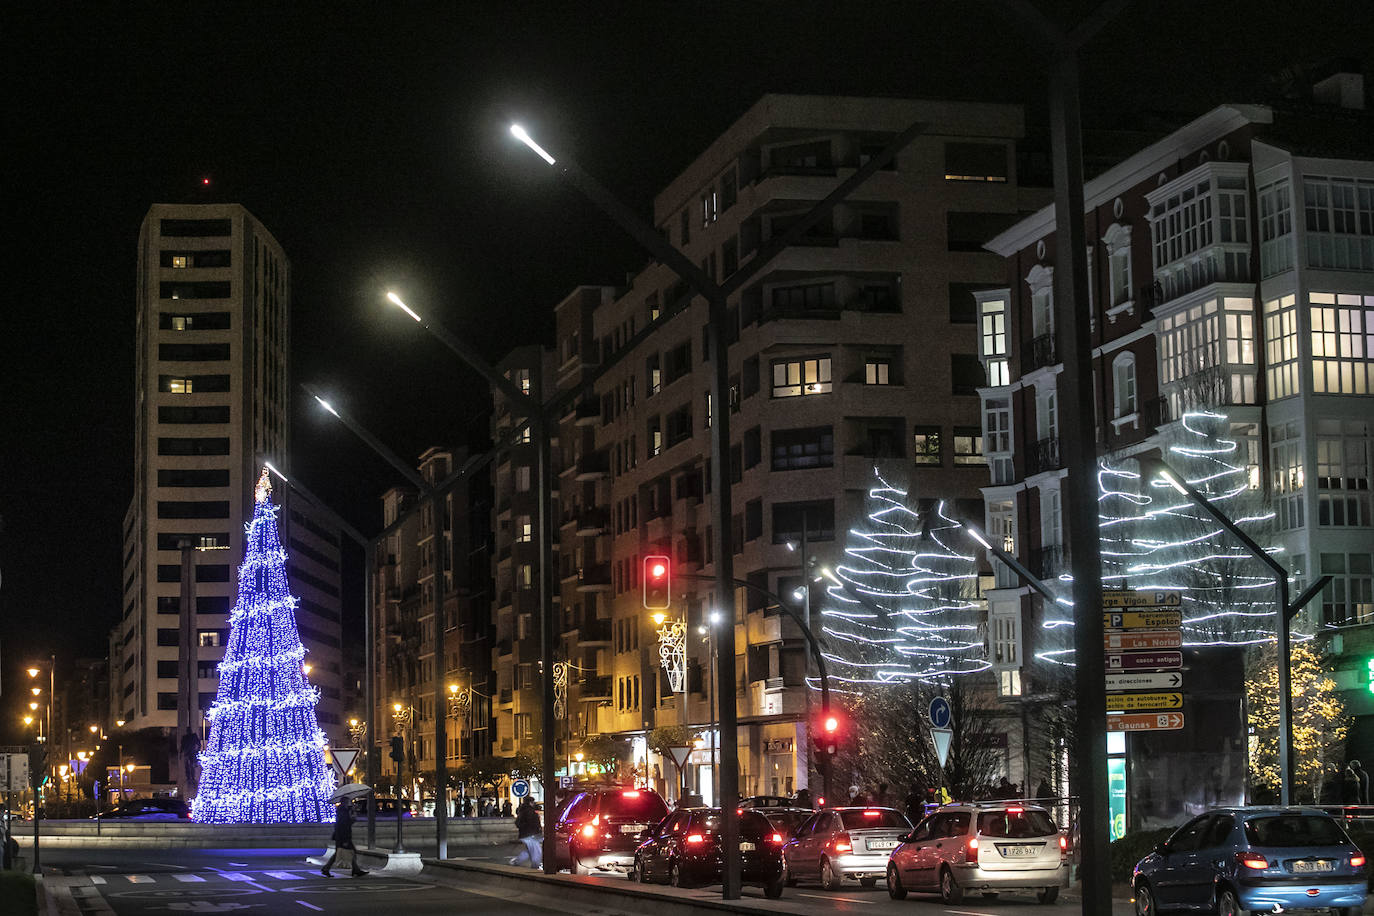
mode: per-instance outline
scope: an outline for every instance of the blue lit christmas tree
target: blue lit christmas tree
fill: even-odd
[[[286,554],[279,540],[268,472],[265,468],[255,490],[254,518],[246,527],[245,559],[239,570],[238,599],[230,614],[230,633],[224,657],[220,664],[217,698],[208,715],[211,725],[207,748],[200,756],[202,771],[198,794],[192,803],[192,819],[210,823],[299,823],[331,820],[335,814],[329,800],[334,784],[324,757],[325,738],[315,715],[319,692],[308,684],[303,667],[304,652],[295,623],[296,598],[290,596],[285,568]]]

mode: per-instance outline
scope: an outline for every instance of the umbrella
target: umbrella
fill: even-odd
[[[365,795],[372,791],[370,787],[364,784],[355,782],[346,784],[336,789],[330,797],[330,802],[336,802],[341,800]]]

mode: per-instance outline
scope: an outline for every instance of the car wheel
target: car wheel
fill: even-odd
[[[940,895],[943,902],[947,904],[957,904],[963,902],[964,890],[958,884],[951,870],[946,867],[941,870],[940,877]]]
[[[822,859],[820,866],[820,880],[822,888],[828,891],[838,890],[841,884],[841,879],[834,872],[828,859]]]
[[[1037,893],[1037,900],[1042,904],[1051,904],[1057,899],[1059,892],[1059,886],[1049,886]]]
[[[1219,916],[1246,916],[1246,911],[1241,907],[1237,896],[1230,888],[1224,890],[1218,895],[1216,912]]]
[[[569,865],[569,873],[573,875],[586,874],[585,870],[580,869],[577,851],[574,845],[570,843],[568,847]]]
[[[860,885],[867,888],[870,888],[876,885],[877,878],[872,876],[868,877],[864,877],[860,878]]]
[[[906,898],[907,894],[906,889],[902,886],[898,872],[895,865],[889,864],[887,869],[886,880],[887,888],[890,898],[894,900],[901,900]]]
[[[637,854],[633,861],[632,866],[627,876],[628,881],[638,883],[644,883],[643,863]]]
[[[1135,900],[1135,916],[1157,916],[1158,913],[1150,886],[1143,882],[1136,887],[1134,896]]]
[[[764,886],[764,896],[771,899],[776,899],[781,897],[783,893],[784,882],[780,874],[778,878]]]
[[[670,864],[668,876],[670,885],[674,887],[683,887],[680,866],[675,862]]]

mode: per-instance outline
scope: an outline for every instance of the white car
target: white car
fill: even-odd
[[[885,870],[889,894],[894,899],[904,899],[908,892],[937,892],[946,904],[959,903],[968,890],[989,894],[1009,890],[1034,891],[1041,903],[1053,903],[1067,875],[1067,842],[1045,808],[1013,802],[999,801],[983,803],[946,805],[927,815],[893,852]]]

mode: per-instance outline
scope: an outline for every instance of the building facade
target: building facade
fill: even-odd
[[[978,390],[985,383],[977,349],[975,290],[999,285],[1004,265],[980,245],[1048,198],[1017,185],[1015,145],[1022,132],[1022,112],[1013,106],[769,95],[743,115],[655,199],[653,222],[672,244],[719,282],[749,267],[767,245],[910,123],[928,127],[826,218],[767,263],[728,301],[730,392],[726,406],[711,403],[706,309],[663,264],[651,264],[619,288],[579,287],[557,306],[555,349],[523,348],[502,364],[521,384],[570,397],[555,443],[559,657],[568,666],[560,684],[558,760],[576,776],[588,768],[576,751],[594,735],[618,736],[623,766],[674,796],[676,768],[646,746],[658,725],[685,725],[706,739],[689,759],[687,785],[710,798],[716,705],[708,646],[712,638],[735,644],[742,794],[790,794],[810,783],[810,669],[801,632],[777,607],[804,583],[796,546],[804,537],[818,567],[840,559],[877,469],[921,499],[944,499],[951,514],[978,519],[985,469]],[[538,743],[538,560],[534,546],[533,445],[517,442],[496,468],[497,753],[513,754]],[[718,408],[732,413],[731,469],[736,576],[761,589],[714,596],[709,456],[710,423]],[[673,608],[658,626],[642,607],[642,559],[654,555],[670,556],[675,574]],[[685,634],[681,682],[665,675],[659,643],[677,621]],[[499,436],[513,423],[498,397],[492,430]],[[822,589],[816,588],[813,622],[819,629]]]
[[[157,205],[152,206],[141,226],[137,266],[135,416],[135,489],[124,523],[123,617],[111,636],[110,720],[126,730],[160,729],[167,733],[177,728],[183,545],[192,546],[194,575],[191,640],[196,657],[195,724],[213,701],[237,585],[235,571],[244,556],[244,524],[251,516],[254,488],[263,458],[279,461],[286,451],[290,292],[290,266],[280,244],[244,207],[235,204]],[[301,601],[297,620],[314,684],[320,687],[319,721],[331,737],[340,726],[339,591],[338,536],[299,508],[289,506],[279,490],[280,518],[292,591]]]
[[[1369,494],[1374,405],[1374,148],[1374,123],[1349,91],[1341,105],[1342,76],[1316,88],[1315,103],[1287,106],[1229,105],[1211,111],[1085,182],[1090,294],[1079,319],[1090,323],[1098,451],[1114,463],[1179,440],[1191,411],[1223,412],[1254,504],[1274,513],[1262,543],[1274,548],[1295,579],[1294,594],[1317,576],[1330,573],[1334,580],[1296,624],[1322,638],[1356,723],[1351,742],[1360,757],[1374,749],[1374,730],[1360,723],[1372,712],[1368,671],[1351,645],[1368,646],[1368,624],[1374,623],[1373,548]],[[983,488],[987,530],[1043,580],[1067,572],[1058,417],[1062,363],[1056,351],[1053,276],[1061,259],[1052,208],[1046,208],[996,236],[986,247],[1006,259],[1006,286],[978,292],[979,352],[988,381],[980,391],[990,482]],[[1003,699],[1024,707],[1056,702],[1054,667],[1041,658],[1054,638],[1043,603],[998,563],[996,587],[988,593],[990,653]],[[1026,766],[1055,768],[1065,749],[1048,734],[1032,743],[1028,730]]]

